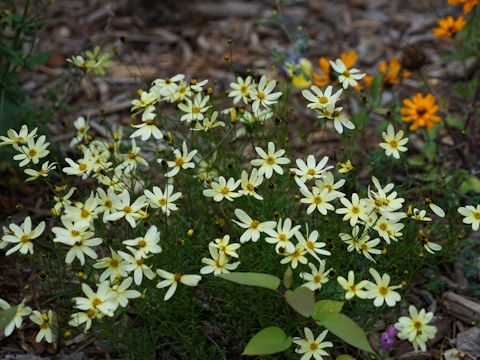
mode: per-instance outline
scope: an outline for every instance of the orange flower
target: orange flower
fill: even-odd
[[[312,75],[315,80],[314,84],[318,86],[325,86],[329,84],[335,85],[339,83],[331,70],[331,66],[328,60],[324,57],[319,57],[318,64],[320,69],[324,75],[313,72]],[[343,52],[340,56],[340,60],[341,59],[347,68],[351,68],[355,63],[357,59],[357,54],[355,51],[351,51],[348,53]]]
[[[397,58],[393,57],[388,65],[384,60],[379,65],[379,71],[385,74],[381,84],[385,86],[399,83],[399,77],[408,77],[412,74],[408,71],[402,71],[402,67],[400,63]]]
[[[432,29],[435,36],[438,37],[442,37],[444,36],[451,37],[457,32],[461,30],[467,22],[461,15],[456,21],[452,16],[448,16],[447,18],[438,20],[439,27]]]
[[[379,65],[379,72],[384,74],[382,81],[382,86],[387,87],[399,83],[399,77],[407,77],[411,76],[411,72],[402,69],[401,65],[397,58],[393,57],[388,65],[386,61],[382,61]],[[373,77],[369,76],[365,76],[363,80],[367,86],[370,86],[372,81],[373,81]]]
[[[464,14],[466,14],[470,12],[474,7],[476,5],[480,3],[480,0],[448,0],[448,2],[450,5],[454,5],[463,4],[463,10]]]
[[[413,98],[413,102],[409,99],[403,99],[403,106],[400,113],[405,116],[401,119],[406,122],[412,122],[409,128],[411,130],[415,130],[421,127],[425,127],[429,130],[433,128],[433,123],[437,123],[440,121],[440,117],[434,115],[439,109],[435,102],[435,97],[430,93],[423,97],[422,93],[417,93]]]

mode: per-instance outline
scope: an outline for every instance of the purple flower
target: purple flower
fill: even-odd
[[[381,344],[387,351],[391,351],[393,347],[396,343],[395,337],[398,332],[398,330],[394,327],[396,326],[391,325],[386,332],[382,333],[381,336]]]

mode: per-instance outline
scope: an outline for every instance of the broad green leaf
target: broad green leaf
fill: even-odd
[[[277,289],[280,283],[280,279],[277,277],[269,274],[248,272],[235,272],[231,273],[225,273],[218,276],[222,278],[234,282],[245,285],[263,287],[274,290]]]
[[[345,315],[340,313],[330,313],[324,315],[321,324],[331,332],[347,343],[358,348],[369,352],[374,353],[368,342],[365,332],[351,319]]]
[[[315,303],[314,294],[311,290],[303,286],[301,286],[293,291],[288,289],[285,294],[285,298],[287,302],[292,308],[303,316],[308,318],[312,314],[314,307]]]
[[[51,51],[41,52],[35,53],[28,57],[25,62],[25,67],[27,68],[31,68],[37,65],[44,64],[50,57],[54,52],[54,50],[49,50]]]
[[[17,306],[16,306],[0,311],[0,333],[4,331],[7,326],[15,316],[17,310]]]
[[[462,130],[463,130],[464,126],[464,122],[463,119],[458,118],[454,117],[449,117],[445,119],[449,126]]]
[[[419,166],[424,166],[424,159],[423,155],[415,155],[417,156],[408,157],[408,161],[407,159],[408,164],[412,166],[416,166],[421,167]]]
[[[429,160],[433,160],[435,156],[436,149],[436,145],[434,142],[430,141],[431,142],[426,142],[423,147],[423,150],[425,154]]]
[[[327,300],[321,300],[317,302],[316,302],[313,310],[312,317],[313,319],[318,320],[322,320],[322,319],[326,314],[333,313],[340,313],[344,304],[345,303],[341,301]]]
[[[343,354],[337,357],[336,356],[336,360],[354,360],[356,359],[351,356],[346,354]]]
[[[471,176],[462,182],[459,188],[460,193],[464,194],[472,190],[476,192],[476,193],[480,193],[480,179],[475,176]]]
[[[283,330],[277,327],[268,327],[260,331],[251,338],[242,354],[243,355],[266,355],[275,353],[283,351],[287,349],[291,346],[292,342],[292,338],[286,336]]]
[[[350,356],[351,355],[343,354],[339,356],[336,356],[338,357],[334,360],[355,360],[355,358]]]
[[[289,265],[284,274],[283,281],[283,285],[288,289],[290,288],[292,284],[293,276],[292,268]]]

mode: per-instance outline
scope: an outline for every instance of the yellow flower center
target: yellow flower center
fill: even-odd
[[[126,205],[123,209],[123,212],[127,213],[131,213],[132,212],[132,208],[131,207],[127,205],[127,207]]]
[[[480,220],[480,212],[476,211],[478,212],[474,212],[473,215],[474,219],[479,220]]]
[[[422,322],[418,320],[417,320],[413,322],[413,326],[417,331],[421,329],[422,327]]]
[[[352,213],[354,214],[358,214],[360,211],[359,207],[355,206],[353,206],[351,210]]]
[[[253,185],[249,183],[250,184],[247,184],[246,188],[250,191],[254,191],[254,186]]]
[[[87,165],[83,163],[81,165],[80,163],[78,169],[81,171],[85,171],[87,169]]]
[[[76,237],[80,234],[79,232],[75,230],[71,230],[70,232],[72,237]]]
[[[311,250],[313,250],[315,247],[314,243],[310,241],[306,241],[306,247]]]
[[[145,121],[146,125],[149,125],[150,126],[154,124],[154,120],[153,119],[149,119]]]
[[[324,96],[320,97],[318,97],[318,102],[322,104],[324,104],[328,103],[328,98]]]
[[[158,200],[158,202],[161,206],[165,206],[167,204],[167,200],[164,198],[162,198]]]
[[[220,192],[221,194],[226,195],[230,192],[230,191],[228,187],[225,187],[221,189]]]
[[[92,318],[93,318],[93,317],[95,314],[95,310],[91,309],[86,312],[87,317]]]
[[[82,214],[80,214],[82,218],[86,218],[90,216],[90,212],[85,208],[82,208],[81,213]]]
[[[287,238],[286,235],[287,234],[282,233],[280,235],[279,233],[278,239],[279,237],[279,241],[284,242],[285,242]]]
[[[111,259],[109,263],[110,267],[111,267],[115,268],[119,266],[119,263],[117,259]]]
[[[242,87],[241,85],[240,92],[243,94],[248,94],[248,90],[247,86],[243,85]]]
[[[314,351],[317,350],[318,346],[319,345],[315,342],[311,342],[309,346],[310,350]]]
[[[398,146],[399,145],[397,140],[396,139],[392,139],[389,143],[389,145],[393,148],[397,148]]]
[[[175,165],[179,167],[181,167],[184,163],[184,159],[182,158],[177,158],[175,161]]]
[[[144,261],[144,259],[142,258],[138,259],[136,261],[137,266],[138,265],[142,265]]]
[[[385,286],[381,286],[378,288],[378,292],[383,296],[384,296],[388,294],[388,288],[385,287]]]
[[[315,204],[320,204],[324,201],[323,200],[320,196],[316,195],[315,197],[314,195],[313,202]]]
[[[258,92],[257,95],[258,99],[263,100],[267,97],[266,96],[263,92]]]
[[[21,237],[20,241],[21,243],[25,243],[29,242],[29,236],[26,234],[25,234]]]
[[[181,274],[177,273],[175,273],[173,279],[176,283],[177,282],[180,280],[181,276]]]
[[[102,300],[99,298],[97,297],[92,300],[92,304],[93,306],[97,306],[101,304],[102,304]]]
[[[30,149],[28,153],[28,155],[30,158],[34,157],[37,153],[36,149]]]
[[[319,274],[318,274],[314,276],[313,281],[316,283],[320,283],[322,281],[323,277]]]
[[[333,187],[332,186],[328,184],[324,184],[324,188],[326,188],[330,191],[327,191],[330,193],[333,189]]]
[[[142,239],[142,241],[141,239],[138,243],[138,246],[141,248],[145,247],[147,244],[147,242],[146,241]]]
[[[346,77],[350,77],[350,72],[347,70],[346,70],[341,74],[344,75]]]
[[[128,151],[128,158],[133,160],[134,159],[136,158],[136,154],[131,151]]]
[[[379,226],[380,229],[384,231],[388,228],[388,225],[385,223],[380,223]]]
[[[192,109],[192,113],[194,114],[198,114],[200,111],[200,107],[196,106],[193,106]]]
[[[310,169],[307,170],[307,174],[311,176],[315,175],[316,173],[315,169],[310,168]]]
[[[251,228],[256,229],[258,227],[259,223],[257,220],[253,220],[250,225]]]
[[[105,199],[104,206],[108,208],[112,207],[113,204],[112,204],[111,200],[107,199],[106,201]]]
[[[275,162],[275,158],[272,156],[267,156],[267,158],[265,160],[268,165],[273,165]]]

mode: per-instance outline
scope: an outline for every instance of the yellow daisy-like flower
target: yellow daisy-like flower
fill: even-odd
[[[431,312],[426,313],[425,308],[418,312],[414,305],[410,305],[409,309],[410,317],[400,317],[395,326],[399,331],[398,336],[401,339],[408,339],[413,345],[416,352],[419,346],[422,351],[426,351],[426,342],[429,340],[434,338],[437,331],[437,327],[430,325],[426,325],[433,319],[433,313]]]
[[[342,168],[338,170],[340,174],[341,173],[347,173],[354,169],[354,168],[350,160],[348,160],[344,163],[339,163],[338,165]]]
[[[435,97],[430,93],[423,97],[422,93],[418,93],[411,99],[404,99],[403,102],[404,105],[401,110],[401,114],[404,115],[402,119],[403,121],[412,123],[409,128],[411,130],[415,130],[421,127],[425,127],[429,130],[433,128],[433,123],[437,123],[440,122],[440,117],[434,115],[439,109],[435,102]]]
[[[465,26],[467,22],[461,15],[455,20],[451,15],[445,18],[438,21],[439,27],[432,29],[433,33],[436,37],[451,37]]]

